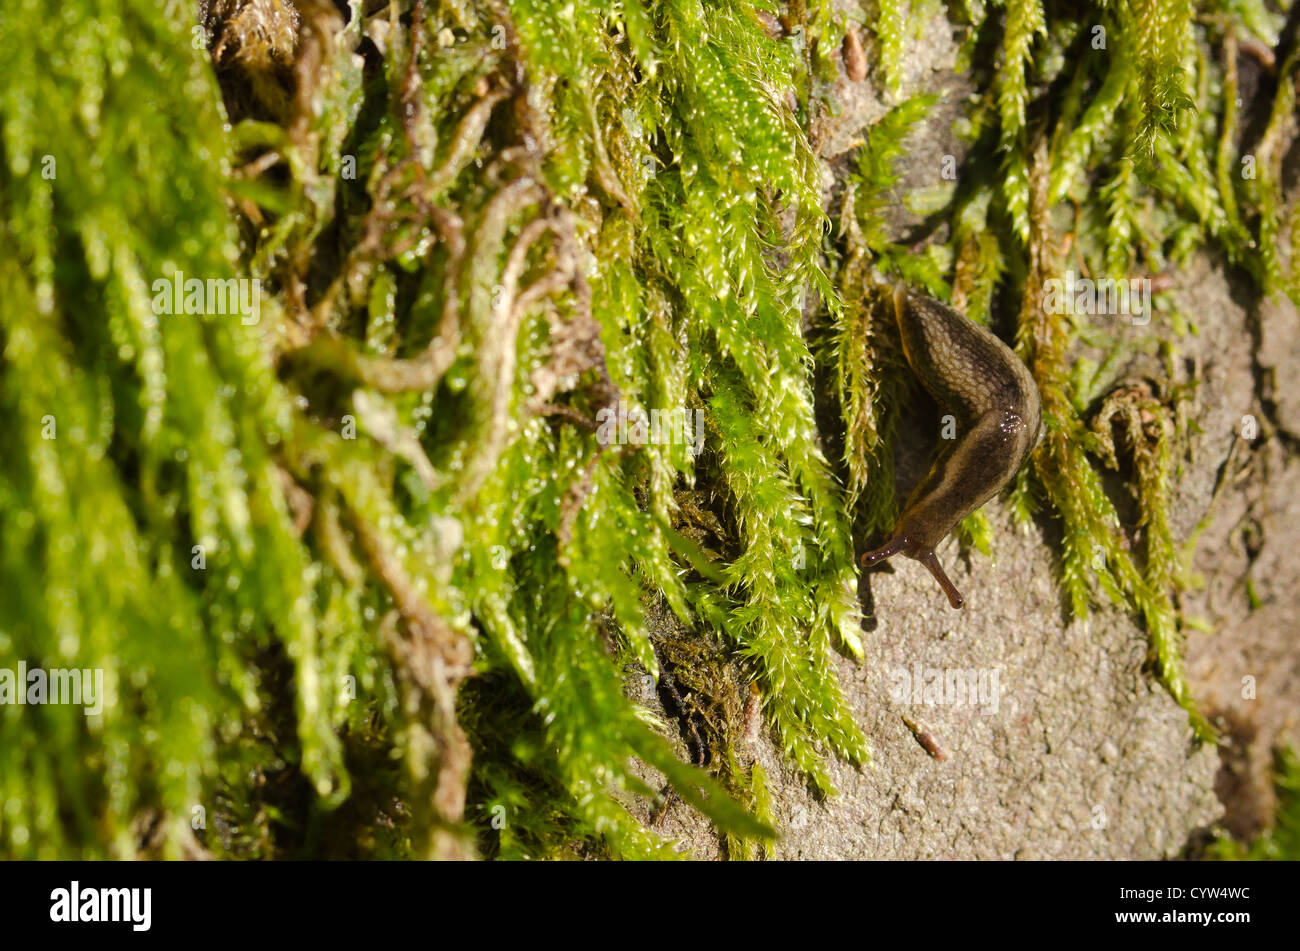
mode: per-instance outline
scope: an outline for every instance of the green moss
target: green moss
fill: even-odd
[[[1292,748],[1280,748],[1276,754],[1273,771],[1276,805],[1272,825],[1249,843],[1240,843],[1222,834],[1207,850],[1207,858],[1228,861],[1295,861],[1300,854],[1300,760]]]

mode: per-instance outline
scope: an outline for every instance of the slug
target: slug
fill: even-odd
[[[867,71],[866,57],[856,29],[850,25],[847,29],[843,40],[841,52],[848,79],[854,82],[858,82],[865,78]]]
[[[894,309],[907,361],[927,391],[934,397],[943,412],[954,415],[959,436],[942,449],[926,476],[912,492],[890,537],[883,545],[861,556],[864,568],[901,554],[919,561],[933,574],[954,609],[962,607],[963,597],[944,571],[933,551],[959,521],[989,500],[1016,474],[1041,437],[1041,411],[1039,391],[1027,367],[1002,341],[958,312],[934,299],[895,290]]]

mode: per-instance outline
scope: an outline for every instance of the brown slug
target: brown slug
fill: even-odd
[[[1040,395],[1028,368],[1000,339],[951,308],[935,300],[898,289],[894,295],[894,309],[906,359],[926,390],[934,397],[943,412],[955,417],[958,435],[939,454],[925,478],[913,489],[891,536],[883,545],[861,556],[864,568],[901,553],[924,564],[940,584],[953,608],[961,608],[963,597],[944,571],[933,550],[961,519],[980,507],[1014,477],[1041,437]]]
[[[851,24],[846,30],[841,49],[842,58],[848,79],[853,82],[858,82],[864,79],[867,73],[867,63],[861,41],[855,28]]]

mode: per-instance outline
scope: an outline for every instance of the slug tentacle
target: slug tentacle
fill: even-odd
[[[922,563],[932,573],[954,608],[962,607],[963,597],[944,571],[933,550],[960,520],[980,507],[1014,477],[1038,441],[1041,427],[1040,394],[1028,369],[1000,339],[941,302],[897,290],[894,296],[894,308],[908,364],[945,413],[953,414],[959,433],[940,453],[926,476],[911,493],[893,533],[881,546],[861,556],[862,566],[870,566],[900,553]]]

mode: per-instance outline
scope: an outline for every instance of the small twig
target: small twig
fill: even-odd
[[[482,139],[492,112],[496,105],[507,97],[505,90],[497,89],[487,94],[467,112],[456,128],[449,153],[441,166],[430,173],[423,187],[424,198],[434,201],[442,192],[470,162]]]
[[[900,716],[904,723],[913,734],[920,744],[932,758],[941,762],[947,760],[947,755],[931,734],[905,715]]]
[[[232,178],[247,179],[255,179],[284,159],[278,150],[269,150],[230,173]]]
[[[743,713],[743,722],[744,726],[743,739],[744,743],[751,746],[757,743],[760,735],[762,724],[762,696],[760,688],[756,682],[751,682]]]
[[[560,565],[567,569],[570,563],[566,550],[572,539],[573,529],[578,514],[593,488],[595,471],[605,447],[598,446],[579,477],[567,489],[561,507],[559,522],[556,533],[558,555],[557,560]]]
[[[569,405],[550,402],[546,402],[537,405],[534,409],[535,414],[541,416],[558,416],[566,419],[588,432],[598,432],[599,424],[580,411]]]
[[[293,531],[295,536],[300,538],[312,521],[315,500],[311,493],[298,484],[290,472],[283,467],[277,466],[282,488],[293,519]]]

